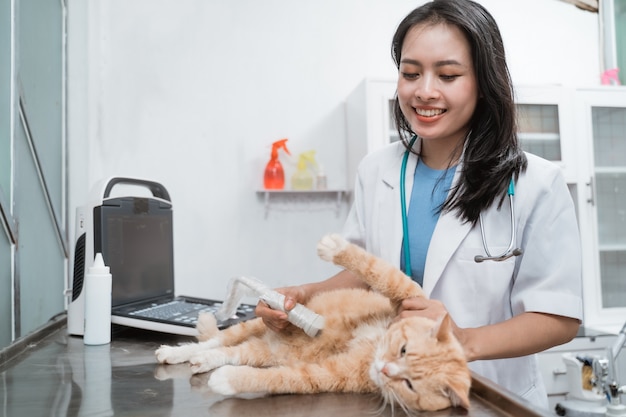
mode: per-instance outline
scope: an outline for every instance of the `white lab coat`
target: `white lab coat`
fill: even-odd
[[[581,248],[574,206],[560,169],[552,163],[528,153],[528,166],[515,185],[516,246],[524,250],[523,255],[501,262],[487,261],[475,263],[474,255],[485,255],[479,225],[462,224],[453,213],[442,214],[433,233],[426,260],[423,287],[429,297],[443,302],[451,316],[461,328],[476,327],[500,322],[527,311],[547,313],[582,319]],[[399,267],[403,234],[402,230],[400,194],[400,170],[404,147],[398,142],[366,156],[359,166],[354,193],[354,202],[343,231],[346,238]],[[470,362],[472,370],[536,404],[547,408],[547,397],[535,355],[510,359]],[[499,254],[507,248],[510,240],[510,206],[507,197],[499,211],[495,205],[483,213],[485,232],[491,254]],[[406,202],[410,200],[417,157],[411,154],[406,169]],[[456,171],[454,182],[458,181],[462,168],[461,164]]]

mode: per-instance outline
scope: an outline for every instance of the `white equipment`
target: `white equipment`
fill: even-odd
[[[569,390],[566,400],[558,403],[555,408],[556,415],[571,417],[626,417],[626,405],[621,403],[620,395],[626,393],[626,385],[622,386],[617,382],[616,361],[618,355],[626,341],[626,324],[624,324],[613,347],[607,347],[605,356],[597,356],[590,358],[578,358],[569,353],[563,354],[563,359],[566,365]],[[587,365],[592,367],[591,390],[583,389],[582,371],[584,360]]]

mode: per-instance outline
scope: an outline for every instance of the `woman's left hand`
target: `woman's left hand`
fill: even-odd
[[[424,317],[439,322],[447,315],[449,315],[445,306],[441,301],[430,299],[423,297],[416,297],[403,300],[401,304],[395,320],[400,320],[408,317],[415,316]],[[464,329],[459,328],[450,315],[453,334],[462,345],[468,360],[471,360],[465,344],[465,338]]]
[[[447,314],[447,310],[443,303],[437,300],[434,300],[423,297],[416,297],[403,300],[400,306],[397,319],[413,316],[419,316],[428,318],[435,321],[440,320]]]

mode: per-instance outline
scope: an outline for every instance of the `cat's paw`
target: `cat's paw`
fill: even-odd
[[[191,370],[193,374],[198,374],[208,372],[212,370],[221,366],[225,365],[227,359],[221,353],[213,351],[206,352],[200,352],[196,354],[189,358],[189,362],[191,366]]]
[[[155,355],[158,362],[162,364],[177,364],[181,363],[186,362],[195,351],[195,345],[191,345],[171,346],[163,345],[155,351]]]
[[[229,396],[235,395],[237,392],[233,387],[230,381],[235,375],[235,366],[223,366],[223,367],[216,369],[211,375],[208,381],[208,385],[211,390],[212,391],[217,394]]]
[[[349,244],[341,235],[337,234],[331,234],[323,237],[319,242],[317,246],[317,250],[318,256],[322,259],[327,261],[332,262],[335,256],[345,249]]]

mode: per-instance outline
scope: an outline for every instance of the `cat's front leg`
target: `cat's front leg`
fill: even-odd
[[[213,350],[198,352],[188,359],[191,366],[192,373],[197,374],[207,372],[225,365],[239,365],[239,357],[232,355],[230,355],[219,349],[213,349]]]
[[[176,346],[163,345],[155,351],[155,355],[158,362],[164,364],[177,364],[189,361],[189,359],[201,352],[218,347],[219,347],[219,343],[217,339],[213,339],[198,343],[192,343]]]

